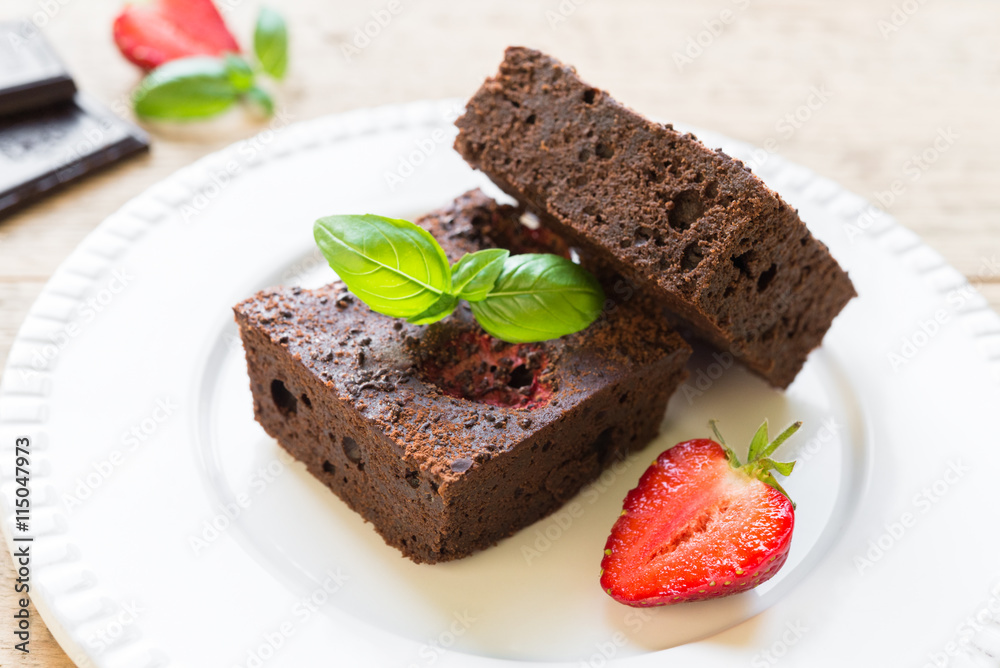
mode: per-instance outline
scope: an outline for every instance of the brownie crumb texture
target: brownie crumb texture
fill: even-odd
[[[786,387],[795,377],[810,351],[819,345],[833,319],[856,293],[848,277],[821,242],[815,239],[794,210],[738,161],[667,125],[653,123],[615,101],[609,94],[582,81],[573,68],[532,49],[510,47],[497,75],[487,80],[469,102],[465,113],[457,122],[460,131],[454,146],[466,160],[537,215],[543,226],[633,282],[698,335],[741,359],[747,366],[778,387]]]

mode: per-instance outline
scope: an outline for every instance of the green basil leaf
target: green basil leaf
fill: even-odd
[[[598,281],[586,270],[563,257],[549,254],[525,254],[508,257],[491,293],[483,300],[471,304],[473,314],[484,330],[495,337],[513,343],[533,342],[557,338],[584,329],[599,316],[604,303],[604,293]]]
[[[504,263],[511,253],[507,249],[488,249],[464,255],[452,268],[452,293],[471,302],[480,301],[486,298],[503,269]]]
[[[451,294],[444,294],[430,307],[421,313],[406,320],[412,324],[427,325],[439,321],[451,314],[455,309],[458,303],[458,297]]]
[[[135,110],[138,116],[149,119],[170,120],[186,120],[210,117],[226,110],[237,100],[240,92],[234,84],[224,61],[219,58],[197,56],[171,61],[154,70],[142,82],[133,97]]]
[[[451,284],[450,266],[442,248],[428,232],[411,222],[367,214],[363,215],[337,215],[318,219],[314,226],[314,239],[330,265],[351,291],[374,311],[393,317],[409,318],[421,314],[437,302],[441,296],[450,292]]]
[[[253,104],[262,112],[265,117],[271,117],[274,113],[274,103],[270,95],[258,86],[253,86],[244,94],[244,98]]]
[[[262,7],[258,16],[254,37],[254,47],[257,58],[264,72],[280,81],[284,76],[287,68],[288,54],[288,35],[286,23],[281,15],[274,10],[267,7]]]
[[[228,54],[224,56],[224,62],[230,81],[239,93],[244,93],[250,90],[254,85],[254,74],[252,69],[245,59],[235,54]]]

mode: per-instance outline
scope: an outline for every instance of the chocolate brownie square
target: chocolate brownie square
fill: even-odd
[[[246,353],[256,419],[278,442],[351,507],[374,525],[385,541],[415,561],[431,563],[459,558],[490,545],[556,510],[614,460],[647,444],[658,432],[669,397],[684,378],[689,348],[668,326],[645,315],[637,303],[621,303],[584,332],[538,344],[508,344],[486,335],[465,308],[433,326],[419,327],[372,312],[338,283],[317,289],[279,288],[266,290],[234,307]],[[513,230],[520,212],[473,192],[417,222],[436,235],[452,262],[465,252],[491,246],[491,229]],[[518,233],[525,250],[531,248],[531,236]]]
[[[814,238],[796,212],[740,162],[666,125],[651,122],[580,79],[573,68],[532,49],[510,47],[497,75],[487,80],[469,102],[465,113],[456,123],[460,131],[454,146],[461,155],[510,195],[529,207],[552,230],[639,286],[704,339],[740,358],[747,366],[779,388],[791,383],[838,313],[856,293],[848,277],[821,242]]]

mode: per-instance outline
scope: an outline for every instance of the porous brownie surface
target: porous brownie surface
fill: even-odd
[[[785,202],[738,161],[704,146],[693,136],[650,121],[617,103],[605,92],[583,82],[572,68],[535,50],[511,46],[496,76],[487,80],[469,102],[465,114],[456,123],[460,131],[454,147],[466,160],[538,215],[544,224],[638,285],[707,340],[733,353],[774,385],[785,388],[794,378],[811,350],[819,345],[833,319],[856,293],[846,273]]]
[[[658,432],[668,398],[684,376],[683,366],[691,350],[677,334],[627,302],[579,334],[538,344],[506,344],[485,335],[464,307],[438,324],[420,327],[373,313],[337,283],[317,289],[285,288],[266,290],[234,307],[247,357],[256,418],[270,435],[375,527],[385,540],[416,561],[433,562],[457,558],[488,546],[556,509],[616,458],[645,445]],[[452,206],[418,221],[440,240],[452,262],[466,252],[493,245],[489,232],[497,225],[521,237],[521,230],[506,225],[519,214],[475,192],[461,196]]]

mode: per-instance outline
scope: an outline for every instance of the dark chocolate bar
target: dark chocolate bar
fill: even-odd
[[[56,103],[70,101],[76,92],[76,87],[71,77],[42,34],[30,21],[0,21],[0,116],[42,108]]]
[[[0,219],[14,208],[43,194],[129,156],[149,149],[148,137],[144,131],[120,118],[82,93],[77,93],[73,100],[37,110],[0,118]]]

